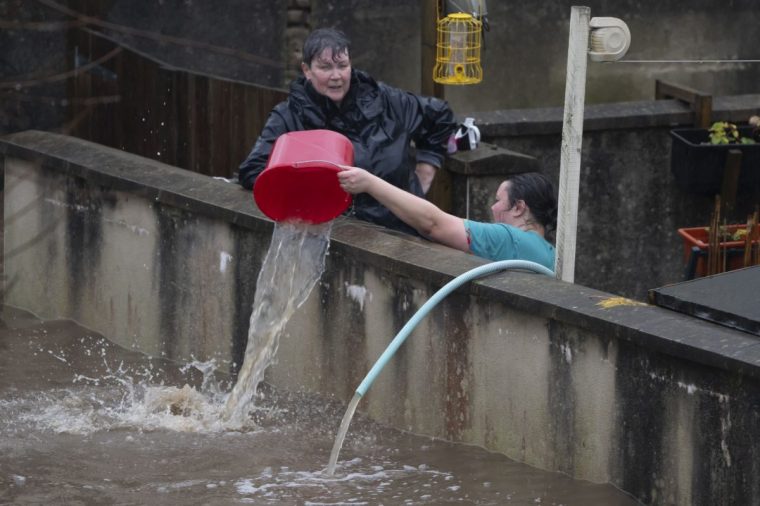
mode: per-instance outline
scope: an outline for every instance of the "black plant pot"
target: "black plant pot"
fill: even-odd
[[[671,169],[676,181],[681,188],[689,192],[709,195],[720,193],[723,180],[723,174],[729,149],[737,149],[742,152],[741,171],[739,175],[738,191],[743,193],[755,190],[760,190],[760,143],[750,144],[709,145],[709,130],[699,128],[682,128],[669,131],[672,138],[671,163]],[[750,136],[752,127],[739,127],[740,134],[744,136]]]

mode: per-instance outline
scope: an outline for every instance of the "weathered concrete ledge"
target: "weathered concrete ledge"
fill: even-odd
[[[645,502],[657,504],[753,504],[760,501],[760,437],[760,341],[749,335],[660,308],[613,297],[608,293],[529,273],[505,272],[468,284],[449,296],[415,330],[361,403],[359,409],[383,423],[431,436],[481,445],[532,465],[599,482],[611,482]],[[273,227],[256,209],[250,194],[237,186],[77,139],[31,130],[0,139],[1,166],[5,172],[5,301],[46,318],[71,318],[125,346],[179,360],[216,358],[233,368],[243,354],[257,276]],[[269,369],[267,379],[278,388],[334,395],[345,401],[396,332],[445,282],[485,262],[479,258],[341,217],[334,222],[325,274],[286,328],[275,365]]]
[[[695,113],[684,103],[675,99],[651,100],[587,105],[584,110],[584,131],[629,129],[637,128],[668,127],[693,124],[695,120]],[[563,107],[549,107],[547,108],[512,109],[483,112],[468,113],[467,116],[474,117],[483,137],[489,139],[514,136],[548,135],[562,133]],[[750,115],[756,114],[760,103],[760,94],[714,97],[712,115],[715,120],[738,122],[746,122]]]

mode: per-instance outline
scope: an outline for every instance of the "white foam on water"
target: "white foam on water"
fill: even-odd
[[[286,467],[282,467],[277,470],[270,468],[265,469],[256,476],[239,480],[235,485],[238,494],[254,502],[274,496],[280,499],[296,496],[296,491],[301,494],[297,497],[311,497],[304,504],[318,505],[327,504],[370,504],[372,499],[385,497],[385,489],[404,480],[410,480],[417,485],[415,491],[418,499],[424,502],[432,499],[431,490],[442,490],[443,483],[455,479],[452,474],[431,469],[426,465],[413,466],[386,462],[382,465],[368,463],[359,457],[340,464],[345,473],[331,476],[322,471],[292,471]],[[350,498],[338,497],[351,491],[358,496]],[[462,485],[455,485],[450,490],[459,490]]]
[[[93,414],[93,408],[91,404],[75,395],[68,394],[60,400],[51,399],[41,404],[40,411],[21,416],[21,420],[35,423],[56,433],[83,434],[89,434],[99,430],[108,428],[107,424],[98,423],[98,419]]]
[[[308,501],[304,502],[304,506],[358,506],[371,504],[368,502],[360,501],[352,498],[347,501],[331,502],[320,502]]]
[[[205,480],[187,480],[181,482],[166,484],[159,485],[156,489],[160,492],[170,492],[175,490],[179,490],[205,484]]]
[[[105,361],[107,373],[98,378],[74,374],[72,388],[52,389],[25,398],[21,397],[8,401],[0,401],[0,405],[19,413],[18,420],[33,424],[39,428],[59,433],[86,435],[99,431],[118,429],[136,429],[141,431],[168,430],[180,432],[214,433],[227,431],[231,428],[220,420],[220,413],[224,404],[225,395],[213,378],[217,368],[215,361],[203,362],[194,361],[179,368],[183,373],[192,368],[199,370],[204,376],[199,390],[186,384],[180,387],[157,384],[154,376],[158,373],[148,368],[130,370],[120,363],[114,368]],[[254,422],[249,420],[237,425],[236,430],[255,428]]]

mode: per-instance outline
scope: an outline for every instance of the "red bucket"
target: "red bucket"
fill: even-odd
[[[309,130],[285,133],[276,140],[266,167],[256,179],[253,191],[255,202],[264,214],[275,221],[298,220],[314,224],[328,221],[336,217],[346,210],[352,201],[351,195],[341,189],[337,176],[339,165],[353,165],[354,153],[352,144],[344,135],[328,130]]]

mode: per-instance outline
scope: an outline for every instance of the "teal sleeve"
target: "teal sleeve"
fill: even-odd
[[[468,220],[465,220],[465,228],[467,228],[470,251],[475,255],[494,260],[516,259],[517,250],[514,236],[512,232],[515,228],[500,224],[486,223]]]
[[[468,220],[463,220],[468,237],[470,251],[475,255],[495,261],[518,259],[532,261],[545,266],[550,269],[554,269],[555,248],[539,235],[533,232],[527,232],[515,227],[501,223],[486,223]]]

